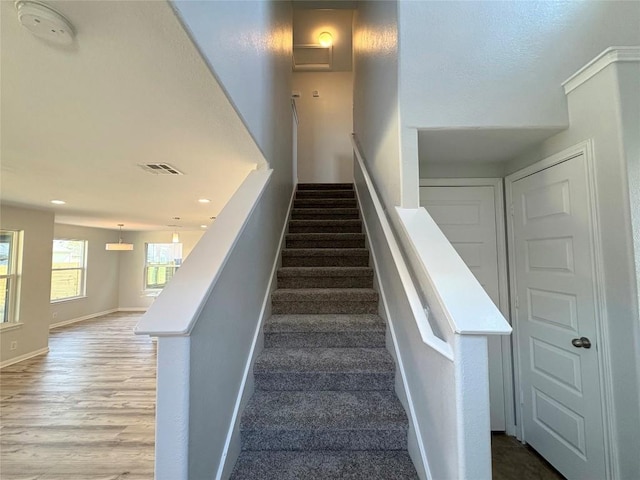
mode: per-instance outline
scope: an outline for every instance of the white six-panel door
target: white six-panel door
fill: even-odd
[[[500,308],[500,294],[496,218],[495,191],[494,186],[420,186],[420,204],[426,209],[496,305]],[[505,393],[502,339],[496,336],[488,338],[491,430],[502,431],[506,430],[505,411]]]
[[[605,455],[597,338],[597,313],[594,283],[594,266],[589,189],[584,153],[563,162],[514,181],[510,185],[512,207],[510,231],[513,265],[514,321],[517,331],[523,428],[523,438],[569,479],[605,479]]]

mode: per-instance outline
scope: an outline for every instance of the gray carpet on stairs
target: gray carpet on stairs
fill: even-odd
[[[232,480],[304,480],[309,479],[394,480],[417,479],[417,474],[407,450],[408,418],[394,391],[395,363],[385,347],[386,325],[377,314],[379,298],[373,287],[373,277],[353,184],[299,184],[282,253],[282,265],[277,274],[277,288],[272,295],[272,315],[264,324],[264,349],[258,356],[253,369],[256,391],[241,415],[240,426],[242,452],[231,475]]]

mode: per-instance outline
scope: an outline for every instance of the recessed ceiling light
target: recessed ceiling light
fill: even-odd
[[[198,198],[198,202],[203,204],[207,204],[211,202],[211,200],[209,199],[204,198],[200,198],[199,200]]]
[[[199,226],[202,228],[205,229],[207,228],[207,225],[203,225],[205,224]]]
[[[62,205],[66,204],[66,202],[62,200],[51,200],[50,203],[57,205]]]

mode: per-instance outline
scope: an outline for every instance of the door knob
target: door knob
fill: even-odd
[[[591,343],[589,339],[585,337],[580,337],[582,338],[574,338],[571,342],[574,347],[579,348],[583,348],[587,349],[591,348]]]

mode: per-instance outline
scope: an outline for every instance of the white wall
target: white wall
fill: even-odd
[[[351,72],[299,72],[292,75],[292,90],[300,91],[301,97],[296,102],[299,120],[298,131],[298,180],[303,183],[351,183],[353,179],[353,153],[350,139],[353,126],[353,76]],[[311,94],[316,89],[320,96],[316,98]]]
[[[122,234],[123,241],[134,244],[134,251],[106,252],[112,255],[114,261],[119,262],[120,277],[118,294],[119,296],[118,307],[122,309],[144,310],[150,306],[155,297],[149,292],[145,292],[144,287],[145,243],[170,243],[172,239],[172,232],[167,231],[163,232],[126,232]],[[185,259],[203,235],[203,231],[179,231],[180,240],[183,245],[183,259]]]
[[[59,224],[54,224],[54,239],[61,239],[87,240],[86,297],[53,303],[51,303],[49,319],[51,324],[61,323],[70,320],[76,319],[114,310],[118,308],[119,282],[119,261],[118,252],[110,252],[105,250],[105,242],[118,242],[118,231]]]
[[[354,16],[354,127],[354,131],[359,141],[370,172],[386,207],[400,205],[402,201],[402,177],[400,159],[400,151],[398,95],[398,47],[397,6],[395,1],[364,1],[359,4]],[[415,187],[417,196],[418,187],[416,166]]]
[[[47,348],[49,331],[50,307],[52,245],[54,226],[54,212],[34,210],[3,205],[0,209],[0,229],[23,231],[22,265],[20,272],[20,290],[18,298],[18,321],[23,324],[9,330],[0,330],[0,363],[6,363],[12,359],[30,354]],[[14,341],[18,342],[16,350],[10,350],[10,344]]]
[[[637,136],[637,123],[628,124],[631,119],[622,113],[626,108],[640,109],[640,91],[637,87],[638,68],[611,64],[567,95],[571,124],[569,129],[553,137],[530,152],[507,165],[507,173],[511,173],[588,139],[593,139],[598,213],[600,228],[606,312],[605,324],[609,333],[609,348],[613,379],[616,439],[621,478],[640,478],[640,461],[637,454],[640,428],[640,363],[638,359],[638,347],[640,343],[635,265],[631,227],[629,180],[627,172],[629,142],[623,142],[623,135],[632,132]],[[620,85],[625,86],[622,98]],[[630,182],[637,185],[637,178]]]

